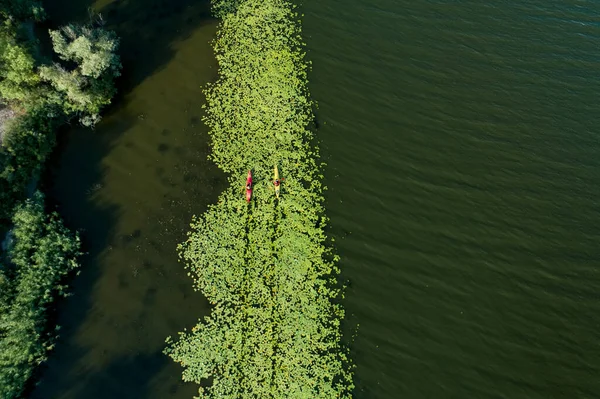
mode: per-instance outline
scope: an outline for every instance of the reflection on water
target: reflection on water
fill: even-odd
[[[99,2],[93,6],[122,38],[121,50],[124,68],[119,97],[95,132],[74,127],[63,132],[47,178],[46,189],[70,227],[81,229],[86,252],[81,275],[74,280],[73,295],[59,306],[60,341],[41,375],[40,383],[30,397],[44,399],[53,398],[190,398],[198,391],[195,385],[181,383],[181,368],[161,353],[165,338],[196,322],[197,318],[208,311],[208,305],[201,295],[193,291],[192,282],[177,259],[175,246],[184,239],[193,214],[201,214],[224,187],[223,176],[207,159],[208,149],[206,129],[201,123],[203,98],[200,88],[215,77],[215,62],[209,42],[214,34],[217,23],[211,19],[207,1],[165,0]],[[86,18],[86,1],[74,3],[52,0],[46,6],[53,20],[60,22],[73,18]]]

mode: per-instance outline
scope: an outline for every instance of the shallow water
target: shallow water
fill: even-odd
[[[592,398],[600,393],[599,303],[600,231],[600,140],[598,136],[600,36],[600,3],[588,1],[503,1],[491,3],[476,1],[412,1],[394,0],[356,1],[325,0],[303,3],[304,30],[313,67],[310,90],[320,106],[318,116],[328,184],[327,207],[345,278],[351,282],[346,297],[349,330],[360,324],[352,349],[357,368],[357,398]]]
[[[192,289],[192,282],[177,259],[176,244],[184,240],[193,214],[201,214],[225,186],[222,174],[207,160],[208,148],[206,129],[201,122],[203,98],[200,87],[215,78],[216,66],[210,45],[216,26],[205,1],[130,1],[93,4],[95,9],[122,38],[121,50],[124,67],[119,96],[95,131],[75,128],[63,132],[46,180],[47,191],[70,227],[81,229],[86,252],[80,275],[74,279],[73,295],[59,305],[60,341],[42,373],[39,386],[33,390],[31,397],[43,399],[100,398],[190,398],[198,391],[195,385],[181,383],[181,368],[162,353],[165,338],[193,325],[209,309],[204,298]],[[60,0],[46,6],[54,21],[86,17],[86,7],[81,2],[66,15]]]

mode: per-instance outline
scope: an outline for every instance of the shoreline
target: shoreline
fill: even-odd
[[[82,124],[98,121],[100,109],[109,102],[114,90],[114,77],[119,74],[120,62],[115,52],[119,42],[111,33],[90,25],[84,27],[72,25],[50,33],[54,51],[65,62],[73,62],[71,71],[66,69],[58,63],[46,64],[39,58],[39,44],[34,36],[35,9],[22,10],[23,14],[12,15],[10,5],[1,6],[0,14],[9,21],[0,33],[4,45],[0,60],[3,64],[3,78],[0,82],[3,102],[0,106],[0,256],[2,263],[0,270],[0,321],[3,327],[0,336],[0,390],[6,399],[21,397],[34,383],[34,377],[54,346],[58,328],[50,318],[56,299],[67,295],[66,279],[79,265],[81,243],[78,234],[67,229],[57,213],[49,211],[44,196],[37,188],[38,179],[56,142],[56,133],[60,125],[78,116]],[[68,78],[81,75],[88,82],[102,82],[101,90],[91,91],[79,82]],[[90,45],[82,50],[76,43],[81,38],[87,39]],[[84,63],[92,58],[96,61],[100,60],[93,69]],[[71,89],[82,89],[73,97]],[[57,82],[72,82],[70,87]],[[109,52],[105,49],[107,42],[110,46]],[[104,47],[99,51],[98,42]]]

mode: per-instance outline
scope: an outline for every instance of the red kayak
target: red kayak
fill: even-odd
[[[246,201],[249,203],[251,199],[252,195],[252,175],[250,169],[248,172],[246,184]]]

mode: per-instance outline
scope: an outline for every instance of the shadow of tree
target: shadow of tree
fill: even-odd
[[[192,324],[209,309],[205,300],[192,290],[192,281],[176,261],[175,245],[184,239],[192,214],[199,214],[214,201],[225,185],[222,173],[207,160],[208,148],[206,128],[199,123],[202,95],[197,87],[197,99],[170,119],[180,118],[184,122],[165,121],[166,125],[152,126],[144,130],[140,141],[128,142],[122,135],[146,123],[127,109],[127,101],[140,101],[139,96],[130,100],[126,96],[148,78],[166,66],[177,52],[172,43],[188,38],[197,28],[215,21],[211,18],[208,0],[116,0],[96,9],[121,38],[120,52],[124,68],[119,83],[119,95],[95,131],[74,127],[63,128],[43,182],[49,205],[56,208],[70,228],[81,230],[85,252],[81,274],[72,281],[72,296],[58,303],[57,323],[61,326],[59,341],[47,364],[39,370],[38,384],[30,390],[29,397],[44,399],[67,398],[97,398],[190,397],[198,392],[194,384],[181,384],[181,368],[155,348],[167,337]],[[123,215],[137,211],[133,203],[97,201],[96,194],[106,197],[103,181],[111,171],[105,160],[113,152],[125,149],[137,154],[138,167],[158,158],[176,159],[177,163],[139,171],[141,179],[155,181],[169,190],[163,195],[157,193],[147,200],[162,203],[152,205],[157,213],[145,224],[133,227],[125,235],[121,226]],[[51,0],[44,3],[50,20],[47,27],[55,28],[76,19],[87,20],[91,0]],[[107,255],[113,248],[126,254],[107,261]],[[136,307],[120,313],[120,309],[132,304]],[[111,264],[114,260],[135,264]],[[177,88],[167,95],[178,96]],[[127,347],[132,353],[124,353],[121,347]],[[110,345],[121,346],[113,351]],[[157,384],[166,386],[157,390]],[[108,303],[113,298],[117,303]]]
[[[158,392],[163,392],[170,396],[177,396],[190,398],[197,393],[198,388],[192,384],[183,382],[180,378],[174,380],[166,386],[158,386],[148,383],[147,376],[159,373],[167,367],[178,367],[159,351],[151,354],[140,354],[125,356],[112,360],[108,365],[104,366],[100,373],[90,373],[83,375],[76,385],[67,387],[63,394],[70,397],[83,398],[100,398],[123,399],[156,397]],[[51,396],[56,399],[59,396]]]
[[[47,194],[47,207],[58,211],[68,227],[79,231],[82,239],[82,247],[86,254],[82,260],[82,269],[79,276],[70,281],[72,296],[58,301],[55,307],[54,322],[61,327],[57,353],[64,353],[61,341],[70,341],[75,334],[80,322],[94,305],[90,294],[96,281],[102,272],[96,259],[108,244],[112,229],[118,219],[118,209],[115,205],[109,206],[100,206],[92,202],[84,187],[92,187],[100,181],[105,172],[101,165],[102,157],[113,148],[117,132],[130,128],[134,120],[119,121],[115,124],[105,120],[101,125],[113,134],[100,135],[90,130],[79,127],[75,128],[66,126],[58,134],[57,144],[41,182],[41,189]],[[32,382],[36,381],[41,377],[54,381],[60,380],[55,374],[56,364],[66,363],[83,355],[82,349],[76,351],[68,350],[61,360],[51,357],[49,362],[37,370]],[[36,395],[36,390],[32,385],[29,389],[34,397],[46,397]],[[65,168],[69,171],[66,175]]]
[[[175,51],[171,45],[177,40],[183,40],[189,37],[192,31],[207,23],[214,23],[210,10],[210,2],[206,0],[148,0],[144,1],[116,1],[98,10],[106,20],[110,29],[114,29],[121,38],[121,55],[124,68],[120,91],[125,94],[163,66],[171,59]]]
[[[192,290],[192,282],[176,259],[175,245],[184,240],[192,214],[201,214],[214,201],[225,184],[219,180],[220,172],[206,160],[206,152],[195,165],[188,166],[198,154],[188,153],[173,171],[156,172],[156,177],[161,174],[180,177],[177,183],[167,182],[169,189],[164,197],[158,215],[149,222],[122,234],[122,229],[118,228],[123,212],[133,212],[131,203],[125,207],[94,200],[105,188],[99,185],[108,171],[102,162],[108,153],[124,146],[116,143],[119,135],[138,121],[126,115],[122,118],[108,115],[96,132],[83,129],[73,129],[62,133],[45,180],[49,206],[57,208],[69,227],[81,230],[84,249],[87,253],[82,262],[81,274],[72,281],[72,296],[57,303],[57,324],[61,326],[59,341],[49,360],[38,372],[38,385],[31,390],[30,398],[147,398],[189,398],[198,392],[194,384],[181,384],[181,368],[160,352],[165,338],[193,325],[199,317],[208,313],[209,307],[205,299]],[[160,395],[149,387],[157,384],[161,387]],[[162,136],[162,130],[158,129],[149,133]],[[138,352],[130,356],[122,356],[123,352]],[[121,251],[119,255],[112,256],[113,251]],[[121,110],[114,109],[117,115],[122,115]],[[114,281],[106,277],[116,274]]]
[[[157,71],[171,59],[176,51],[170,45],[178,40],[184,40],[196,29],[203,25],[215,22],[210,10],[210,0],[116,0],[97,8],[91,0],[70,1],[66,0],[49,0],[43,3],[49,17],[44,27],[50,29],[54,29],[74,21],[87,22],[95,15],[101,15],[108,29],[114,30],[120,38],[120,54],[123,65],[123,77],[118,81],[119,97],[125,95],[145,79]]]

